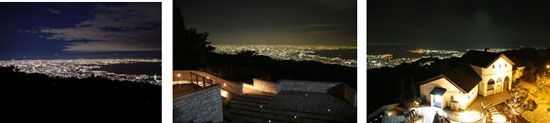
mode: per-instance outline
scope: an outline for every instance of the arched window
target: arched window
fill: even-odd
[[[503,82],[503,79],[502,78],[498,78],[496,82],[499,83]]]
[[[488,82],[487,87],[488,90],[493,90],[494,88],[495,81],[492,79],[491,78]]]

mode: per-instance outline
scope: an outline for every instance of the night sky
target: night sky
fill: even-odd
[[[419,47],[426,48],[461,49],[467,48],[516,47],[521,45],[525,46],[550,47],[550,1],[542,0],[532,0],[528,1],[520,0],[368,0],[367,5],[367,40],[368,44],[381,43],[408,43]]]
[[[198,29],[198,31],[211,33],[207,40],[215,44],[301,44],[334,45],[356,45],[356,37],[357,9],[356,0],[231,0],[175,0],[175,5],[181,9],[186,26]]]
[[[160,54],[161,46],[161,9],[160,3],[0,3],[0,59],[43,58],[48,58],[72,55],[72,56],[98,54],[125,54],[129,55],[147,52],[156,52]]]

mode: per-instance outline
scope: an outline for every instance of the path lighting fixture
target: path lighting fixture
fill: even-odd
[[[268,123],[271,123],[271,120],[268,120]]]
[[[294,115],[294,119],[297,119],[297,117],[298,116]]]
[[[258,107],[263,108],[263,106],[261,105]]]
[[[331,112],[331,109],[330,108],[326,111]]]
[[[219,91],[221,92],[221,96],[227,98],[229,94],[228,93],[227,91],[223,90]]]
[[[493,122],[501,123],[505,123],[507,120],[505,116],[499,114],[497,115],[493,115],[492,118]]]

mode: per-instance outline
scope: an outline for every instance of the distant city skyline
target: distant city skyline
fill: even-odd
[[[305,45],[339,45],[356,46],[356,40],[357,6],[355,0],[301,0],[297,1],[293,0],[273,1],[242,0],[238,1],[221,1],[207,0],[195,1],[186,0],[182,1],[174,1],[174,5],[182,10],[183,19],[188,28],[195,28],[200,32],[209,32],[208,40],[213,44],[220,45],[268,45],[272,44],[279,45],[292,45],[296,44]]]
[[[465,0],[426,1],[412,0],[404,1],[392,0],[369,0],[367,3],[367,43],[406,43],[423,48],[436,49],[466,49],[489,48],[503,48],[524,46],[531,47],[550,47],[550,10],[548,1],[517,1],[509,0],[487,1]]]
[[[161,46],[161,8],[160,3],[54,3],[0,3],[0,13],[3,19],[0,22],[1,29],[0,30],[0,59],[22,59],[31,58],[35,59],[46,58],[54,58],[59,57],[63,58],[96,57],[107,58],[112,57],[146,56],[160,56]]]

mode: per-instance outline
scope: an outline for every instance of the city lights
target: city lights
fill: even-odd
[[[356,47],[346,46],[326,46],[304,45],[216,45],[215,52],[219,53],[230,54],[236,54],[242,51],[255,51],[259,55],[268,56],[275,59],[285,60],[308,61],[316,61],[328,64],[336,64],[346,66],[355,67],[357,63],[356,59],[347,59],[339,57],[327,57],[316,54],[316,52],[320,51],[333,50],[341,50],[356,49]]]
[[[409,63],[414,62],[422,58],[429,58],[431,57],[440,59],[444,59],[454,57],[460,57],[466,52],[454,50],[443,50],[421,49],[415,49],[413,50],[409,50],[408,52],[416,54],[420,54],[420,56],[418,57],[394,57],[394,54],[390,53],[391,54],[368,54],[367,57],[367,64],[369,69],[373,68],[388,67],[393,67],[401,64],[402,63]]]
[[[159,75],[133,74],[124,74],[116,73],[100,70],[101,67],[106,65],[121,64],[128,64],[141,62],[160,63],[160,59],[59,59],[55,60],[18,60],[0,61],[0,66],[6,67],[9,66],[14,66],[22,72],[29,73],[38,73],[47,75],[53,77],[58,77],[67,78],[74,77],[79,79],[93,77],[104,77],[112,80],[125,81],[141,82],[160,85],[161,83],[160,79],[158,79],[162,77]]]

